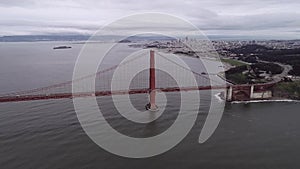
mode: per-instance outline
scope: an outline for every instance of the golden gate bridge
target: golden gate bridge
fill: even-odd
[[[78,97],[99,96],[121,95],[128,94],[136,94],[149,93],[149,100],[148,109],[155,109],[155,96],[157,91],[162,92],[173,92],[199,90],[212,90],[225,89],[225,98],[228,100],[244,100],[251,99],[252,92],[259,91],[265,91],[270,89],[274,85],[273,83],[252,85],[251,84],[239,85],[235,85],[222,81],[213,79],[206,73],[196,72],[164,55],[159,52],[155,52],[152,50],[138,54],[130,59],[121,63],[99,71],[95,74],[84,76],[80,78],[44,87],[21,91],[8,93],[0,95],[0,102],[12,102],[37,100],[58,99]],[[122,87],[122,80],[125,80],[132,66],[138,66],[140,62],[145,62],[149,65],[147,69],[138,76],[133,79],[129,88],[130,89],[125,89],[115,90],[111,90],[111,82],[114,72],[117,68],[121,69],[122,75],[118,76],[121,77],[118,82]],[[156,64],[162,64],[163,66],[167,66],[184,81],[196,80],[197,85],[191,86],[178,87],[178,84],[172,78],[156,69]],[[73,84],[80,83],[85,85],[81,85],[83,92],[73,93],[71,91]],[[95,90],[92,90],[92,86],[88,83],[83,82],[90,78],[95,78]],[[192,73],[196,79],[191,79],[186,75]]]

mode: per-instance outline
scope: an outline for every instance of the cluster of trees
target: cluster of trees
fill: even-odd
[[[242,60],[249,63],[258,63],[257,58],[256,56],[248,56],[244,57],[240,60]]]
[[[231,82],[234,82],[236,84],[247,84],[252,83],[251,78],[250,78],[247,76],[241,73],[237,73],[233,74],[226,74],[226,78]]]
[[[239,54],[247,55],[252,53],[252,54],[265,52],[266,51],[271,50],[271,49],[261,45],[254,44],[250,44],[248,45],[242,46],[239,48],[231,49],[230,51],[234,53]]]
[[[264,53],[260,56],[258,57],[262,60],[277,62],[288,64],[293,66],[293,70],[292,70],[288,73],[292,75],[300,76],[300,49],[285,49],[281,50],[276,50],[268,51]]]
[[[300,76],[300,48],[294,49],[273,49],[269,48],[259,45],[246,45],[239,48],[233,49],[230,51],[237,54],[244,54],[238,58],[240,59],[247,62],[256,63],[257,58],[261,60],[263,60],[273,62],[278,62],[291,65],[293,66],[293,70],[292,70],[288,73],[292,75]]]
[[[248,70],[248,66],[246,65],[242,65],[244,66],[238,66],[230,69],[225,72],[227,76],[228,73],[228,75],[231,74],[242,73],[244,71]]]
[[[286,52],[288,53],[280,52],[273,53],[275,54],[271,56],[266,54],[265,54],[260,57],[262,60],[278,62],[288,64],[293,66],[293,70],[292,70],[288,73],[292,75],[300,76],[300,49],[296,50],[292,50],[296,53],[290,54],[290,51]]]
[[[283,69],[280,65],[273,63],[255,63],[257,64],[252,64],[251,67],[251,69],[255,72],[259,73],[260,70],[265,71],[270,74],[278,74],[282,73]]]
[[[261,71],[265,71],[270,74],[278,74],[282,73],[283,69],[280,65],[273,63],[263,63],[259,62],[251,65],[244,65],[235,67],[228,70],[225,73],[227,79],[238,84],[252,83],[259,82],[264,82],[264,80],[261,76],[260,78]]]
[[[280,65],[273,63],[263,63],[259,62],[261,63],[257,63],[250,65],[244,65],[232,68],[226,71],[226,74],[230,74],[241,73],[247,70],[249,70],[247,71],[254,70],[252,71],[258,74],[261,72],[259,71],[266,71],[268,73],[274,74],[278,74],[282,73],[283,69]]]
[[[275,97],[278,97],[287,98],[300,100],[300,83],[299,81],[297,82],[285,82],[277,84],[276,85],[274,89],[274,93],[273,93]]]

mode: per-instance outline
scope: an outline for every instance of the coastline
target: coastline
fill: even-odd
[[[264,103],[279,102],[289,102],[300,103],[300,100],[289,99],[285,98],[273,97],[275,98],[269,99],[262,99],[256,100],[240,101],[232,101],[227,103],[234,104],[242,104],[257,103]],[[225,98],[222,98],[221,93],[221,92],[214,95],[219,101],[225,101],[225,102],[227,101],[223,99]]]
[[[278,102],[289,102],[300,103],[300,100],[285,99],[283,98],[281,99],[277,99],[261,100],[257,100],[241,101],[233,101],[229,103],[234,104],[238,104],[245,103],[243,104],[254,103],[263,103]]]

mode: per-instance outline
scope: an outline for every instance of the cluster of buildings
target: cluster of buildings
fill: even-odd
[[[247,45],[252,45],[254,44],[264,46],[268,48],[275,49],[291,49],[300,48],[300,40],[258,40],[260,41],[253,40],[247,41],[231,40],[233,41],[225,40],[221,40],[217,41],[212,41],[212,43],[216,49],[216,50],[225,49],[239,48],[239,47]]]
[[[193,48],[201,48],[203,49],[204,47],[208,48],[212,48],[212,47],[219,52],[220,50],[222,54],[222,50],[226,51],[229,49],[238,48],[247,45],[255,44],[264,46],[268,48],[277,49],[291,49],[300,48],[300,40],[258,40],[260,41],[252,40],[247,41],[245,40],[211,40],[213,41],[205,40],[198,40],[194,38],[189,38],[187,37],[177,40],[155,41],[144,44],[145,47],[153,47],[162,49],[166,49],[175,50],[175,49],[188,50],[186,46],[186,44]]]

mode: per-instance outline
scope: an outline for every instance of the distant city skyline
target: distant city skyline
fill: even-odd
[[[158,1],[160,0],[144,1],[100,0],[46,0],[42,1],[34,0],[0,0],[0,36],[23,35],[43,35],[62,34],[89,35],[93,33],[102,26],[122,17],[138,13],[147,12],[159,12],[177,16],[194,24],[207,35],[211,37],[239,38],[243,37],[253,39],[300,39],[300,2],[296,0],[288,0],[284,1],[278,0],[267,0],[263,1],[257,0],[247,0],[243,1],[233,0],[201,0],[203,1],[192,0],[184,1],[174,0]]]

